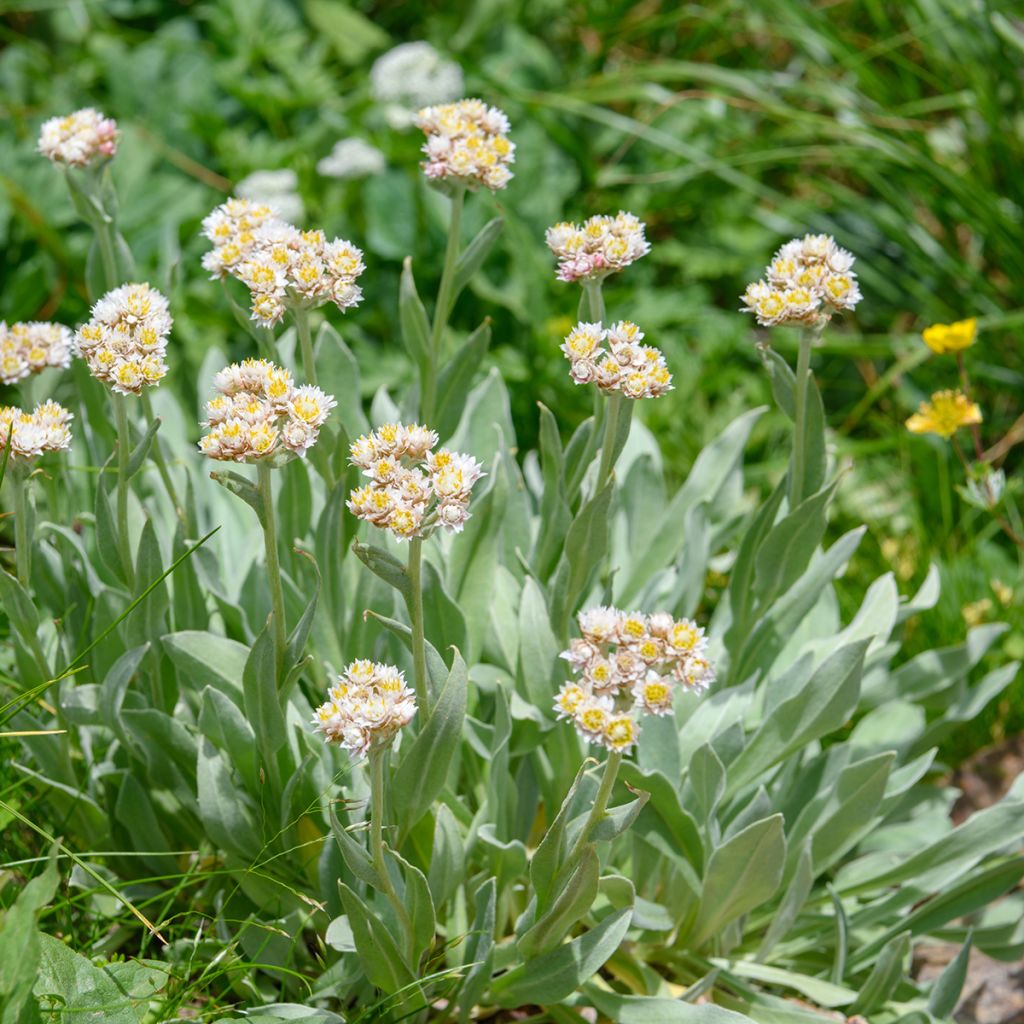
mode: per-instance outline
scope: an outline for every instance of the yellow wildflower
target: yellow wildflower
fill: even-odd
[[[935,324],[926,328],[922,333],[922,337],[927,346],[938,355],[962,351],[975,343],[977,332],[977,319],[973,317],[949,324]]]
[[[906,421],[906,427],[913,433],[934,433],[949,440],[961,427],[982,423],[982,416],[979,406],[970,400],[959,390],[943,390],[932,395],[931,401],[921,403],[919,410]]]

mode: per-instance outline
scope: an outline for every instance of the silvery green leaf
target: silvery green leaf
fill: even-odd
[[[384,992],[392,994],[413,983],[415,978],[399,951],[399,946],[378,914],[374,913],[360,897],[340,880],[338,885],[346,915],[354,938],[357,955],[370,981]]]
[[[694,947],[700,947],[729,922],[766,902],[774,895],[780,883],[785,862],[786,850],[782,816],[777,814],[750,825],[715,849],[710,858],[705,872],[699,912],[688,942]]]
[[[574,869],[548,910],[518,939],[517,946],[520,955],[528,959],[545,953],[557,946],[572,927],[586,915],[597,896],[600,865],[593,843],[588,843],[584,848]]]
[[[880,952],[868,977],[861,985],[858,997],[848,1010],[849,1014],[870,1014],[882,1006],[890,998],[905,975],[911,947],[911,933],[906,931],[892,938]]]
[[[474,379],[482,364],[490,345],[492,335],[490,318],[486,318],[483,323],[470,334],[439,372],[438,377],[437,417],[435,427],[442,442],[451,435],[458,426],[466,396],[470,391]]]
[[[954,958],[949,962],[933,985],[928,997],[928,1012],[935,1018],[944,1019],[952,1017],[958,1002],[966,980],[972,946],[972,934],[968,932],[967,938]]]
[[[406,566],[387,551],[372,545],[364,544],[358,541],[353,541],[352,550],[361,561],[376,575],[398,591],[408,603],[411,596],[410,583]]]
[[[460,744],[467,697],[468,672],[460,653],[456,649],[450,672],[428,716],[424,708],[417,713],[425,719],[412,744],[403,746],[400,761],[393,777],[391,790],[394,807],[403,835],[426,813],[445,785],[449,770]]]
[[[412,268],[412,257],[406,257],[403,262],[399,298],[399,307],[402,339],[407,351],[414,362],[421,367],[426,366],[433,357],[430,344],[431,336],[430,322],[418,294]]]
[[[630,924],[631,908],[609,914],[597,925],[580,936],[549,952],[515,967],[492,982],[488,994],[489,1000],[499,1006],[511,1008],[532,1004],[544,1005],[561,1001],[595,974],[618,948]]]
[[[448,309],[440,312],[447,319],[458,296],[481,266],[500,234],[504,226],[504,219],[497,217],[485,224],[460,254],[455,267],[453,285]]]

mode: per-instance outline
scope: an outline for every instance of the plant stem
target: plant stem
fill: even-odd
[[[27,592],[30,588],[31,562],[31,549],[28,536],[29,503],[28,498],[28,476],[17,466],[10,475],[15,494],[15,549],[17,578]]]
[[[414,666],[414,684],[419,712],[425,722],[430,713],[429,688],[426,663],[422,583],[422,537],[414,537],[410,541],[407,571],[409,582],[410,595],[407,604],[410,619],[412,651]]]
[[[624,405],[627,400],[621,394],[613,393],[607,399],[601,458],[595,490],[599,491],[610,478],[613,472],[616,453],[616,437]],[[625,411],[628,418],[631,414],[632,408]]]
[[[151,449],[153,460],[157,468],[169,498],[174,506],[176,514],[188,531],[185,510],[179,499],[163,453],[161,441],[158,430],[154,435]],[[151,428],[156,419],[150,398],[147,390],[143,389],[141,396],[144,415],[148,424]]]
[[[563,880],[568,880],[580,858],[593,830],[605,814],[623,756],[620,752],[610,751],[606,759],[600,784],[591,810],[564,864],[559,873]]]
[[[602,290],[603,278],[591,278],[583,280],[583,294],[579,312],[587,314],[588,321],[603,324],[606,314]]]
[[[395,911],[401,924],[406,941],[406,953],[410,968],[415,972],[418,965],[413,963],[414,953],[414,938],[411,920],[408,911],[394,889],[384,856],[383,837],[384,795],[384,760],[386,756],[387,748],[379,748],[370,750],[369,757],[371,776],[370,824],[370,836],[371,854],[374,866],[381,879],[385,894]]]
[[[118,544],[126,581],[130,586],[134,586],[134,567],[132,561],[130,536],[128,530],[128,497],[129,489],[128,468],[130,453],[130,437],[127,398],[121,395],[112,394],[117,430],[118,458],[117,511]]]
[[[120,284],[115,250],[113,221],[98,215],[94,224],[94,228],[102,263],[105,292],[111,290]],[[100,296],[92,296],[94,300]]]
[[[962,389],[965,397],[970,401],[971,399],[971,389],[962,350],[958,351],[956,356],[958,369],[961,381]],[[981,442],[980,426],[976,423],[971,425],[971,432],[976,456],[979,462],[984,461],[984,455]]]
[[[263,510],[262,521],[264,535],[266,560],[271,596],[275,657],[278,684],[279,688],[284,683],[284,667],[287,639],[283,592],[277,542],[277,532],[272,490],[271,469],[267,462],[257,462],[258,486]]]
[[[455,269],[459,255],[461,218],[465,195],[465,189],[459,186],[451,197],[450,217],[444,264],[431,326],[430,349],[428,363],[422,386],[421,415],[426,424],[432,423],[436,415],[437,379],[442,352],[443,335],[452,302]]]
[[[810,373],[810,356],[812,344],[818,332],[805,328],[801,333],[794,392],[794,444],[792,456],[789,495],[790,511],[794,510],[803,499],[803,489],[805,469],[806,416],[808,381]]]
[[[294,309],[293,313],[300,345],[304,376],[308,384],[317,385],[318,381],[315,364],[315,360],[310,328],[308,310]]]

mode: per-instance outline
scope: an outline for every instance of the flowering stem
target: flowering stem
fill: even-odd
[[[578,836],[560,873],[563,880],[567,880],[580,858],[593,830],[605,814],[623,756],[620,751],[610,751],[607,757],[598,791],[590,812]]]
[[[387,747],[370,749],[369,756],[371,779],[370,824],[370,840],[372,860],[384,888],[384,893],[394,909],[401,923],[407,946],[406,952],[410,967],[416,969],[413,963],[414,939],[412,926],[408,911],[396,893],[384,858],[383,833],[384,799],[384,763]]]
[[[130,453],[130,437],[127,398],[113,393],[112,397],[117,429],[118,447],[117,514],[118,544],[125,578],[130,586],[134,586],[134,568],[132,560],[130,537],[128,530],[128,498],[129,484],[128,473]]]
[[[608,398],[602,447],[601,460],[595,490],[600,490],[610,478],[613,472],[616,453],[616,437],[618,432],[620,419],[623,414],[623,406],[627,400],[620,393],[612,393]],[[631,416],[632,407],[624,411],[627,419]]]
[[[308,384],[317,385],[318,381],[316,371],[314,353],[311,335],[308,311],[301,309],[294,309],[293,313],[300,345],[304,374]]]
[[[581,305],[581,312],[585,312],[589,322],[603,324],[606,313],[602,290],[603,278],[588,278],[583,281],[583,301]]]
[[[458,186],[451,197],[450,218],[444,264],[431,326],[430,348],[427,371],[424,379],[421,412],[424,422],[428,424],[433,421],[436,411],[436,397],[437,379],[444,331],[451,305],[455,270],[459,255],[461,218],[466,190]]]
[[[176,514],[183,524],[187,525],[184,507],[180,502],[163,453],[161,440],[158,432],[154,434],[151,450],[154,462],[160,475],[166,491],[175,509]],[[156,418],[147,390],[143,389],[141,396],[144,415],[148,424],[152,426]]]
[[[28,496],[28,477],[19,467],[15,467],[11,476],[15,497],[15,550],[17,578],[27,592],[30,586],[31,560],[31,549],[28,536],[29,505]]]
[[[801,333],[795,381],[794,398],[794,445],[792,457],[789,493],[789,503],[791,511],[799,505],[803,498],[803,488],[805,469],[806,412],[811,348],[817,332],[805,328]]]
[[[415,537],[410,540],[407,574],[409,579],[409,598],[407,604],[410,619],[412,652],[414,665],[414,683],[417,705],[424,720],[429,716],[430,708],[426,661],[422,585],[422,537]]]
[[[107,291],[114,289],[120,284],[115,252],[114,231],[113,220],[104,215],[98,215],[94,224],[94,228],[102,264],[105,289]],[[97,300],[100,296],[93,296]]]
[[[261,500],[266,559],[271,595],[275,659],[279,687],[284,681],[284,667],[287,639],[283,593],[277,543],[277,533],[272,491],[271,467],[261,460],[257,465],[258,487]]]

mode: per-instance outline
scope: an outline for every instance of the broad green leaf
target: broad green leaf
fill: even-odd
[[[716,848],[710,857],[704,879],[699,912],[689,944],[694,948],[702,945],[732,920],[764,903],[773,896],[781,882],[786,853],[782,816],[776,814],[750,825]]]
[[[800,849],[796,869],[785,893],[777,909],[772,915],[770,925],[757,951],[756,959],[763,962],[778,943],[785,938],[794,925],[810,894],[814,882],[813,864],[810,843],[806,842]]]
[[[869,641],[859,641],[839,649],[819,667],[799,691],[773,709],[728,770],[728,792],[733,793],[756,779],[767,769],[808,743],[841,727],[857,707],[864,656]]]
[[[442,442],[448,438],[458,426],[465,399],[482,364],[491,342],[491,321],[488,317],[466,340],[439,372],[437,391],[437,417],[435,427]]]
[[[380,548],[355,541],[352,546],[353,552],[374,574],[396,589],[408,603],[411,598],[410,583],[406,566],[391,554]]]
[[[355,877],[378,891],[385,891],[385,880],[381,877],[365,847],[350,835],[349,831],[338,818],[332,807],[329,812],[333,835],[346,865]]]
[[[580,767],[572,784],[569,788],[558,812],[539,843],[530,860],[530,873],[531,883],[536,896],[538,913],[543,912],[556,894],[553,887],[565,857],[565,835],[576,794],[585,773],[593,762],[585,761]]]
[[[489,992],[489,1001],[507,1009],[534,1004],[545,1005],[558,1002],[568,996],[594,975],[615,952],[625,935],[630,923],[632,909],[625,909],[608,915],[597,925],[580,936],[552,951],[518,965],[492,982]]]
[[[210,633],[190,630],[167,635],[162,638],[162,645],[178,669],[185,684],[190,689],[198,691],[208,684],[238,703],[241,703],[243,674],[250,652],[242,643]]]
[[[600,866],[594,843],[587,843],[574,870],[559,894],[550,907],[518,941],[517,948],[522,957],[529,958],[545,953],[558,945],[571,928],[587,914],[597,895]]]
[[[198,724],[202,733],[227,755],[230,762],[245,781],[247,790],[255,797],[259,794],[258,768],[256,753],[256,739],[251,725],[238,705],[220,690],[212,686],[205,686],[202,691]]]
[[[399,952],[399,946],[378,914],[372,912],[359,896],[340,880],[338,884],[342,901],[355,942],[356,952],[368,979],[377,987],[389,994],[393,994],[416,980]]]
[[[526,576],[520,596],[518,629],[519,635],[519,658],[516,675],[518,690],[524,698],[538,707],[550,707],[557,689],[556,674],[559,670],[558,643],[551,627],[551,616],[541,589],[532,576]]]
[[[496,916],[496,880],[490,877],[478,887],[474,899],[474,916],[464,944],[463,964],[468,968],[458,999],[460,1024],[466,1024],[473,1008],[481,999],[492,974],[494,954],[494,932]]]
[[[388,853],[399,864],[404,882],[404,893],[403,902],[408,911],[411,922],[413,943],[412,957],[414,967],[418,964],[423,955],[430,947],[434,938],[436,923],[434,905],[426,878],[422,872],[394,851],[388,849]]]
[[[428,876],[428,882],[434,905],[439,908],[453,895],[465,878],[465,856],[463,835],[457,820],[447,804],[440,803],[435,813],[434,835]]]
[[[418,294],[412,268],[412,258],[407,256],[403,262],[399,298],[399,308],[402,340],[413,362],[422,367],[428,365],[433,356],[431,352],[431,333],[430,322]]]
[[[486,223],[460,254],[455,267],[453,285],[448,309],[441,314],[447,319],[458,296],[466,286],[482,264],[499,236],[504,226],[504,219],[497,217]]]
[[[245,714],[253,729],[259,747],[265,758],[270,759],[286,742],[285,720],[278,693],[278,682],[273,635],[269,621],[258,634],[245,664],[242,676]]]
[[[460,746],[467,697],[468,673],[462,656],[455,650],[452,667],[426,722],[408,748],[403,747],[401,760],[394,775],[391,789],[395,811],[405,834],[428,810],[444,787],[451,764]]]
[[[199,811],[208,835],[219,848],[236,854],[248,863],[254,861],[262,846],[251,814],[241,796],[240,787],[232,780],[227,766],[222,756],[208,739],[204,738],[199,745],[196,772]]]
[[[802,994],[819,1006],[828,1007],[845,1006],[857,999],[857,993],[845,987],[802,973],[745,960],[731,961],[714,959],[712,962],[724,968],[734,975],[793,990]]]

